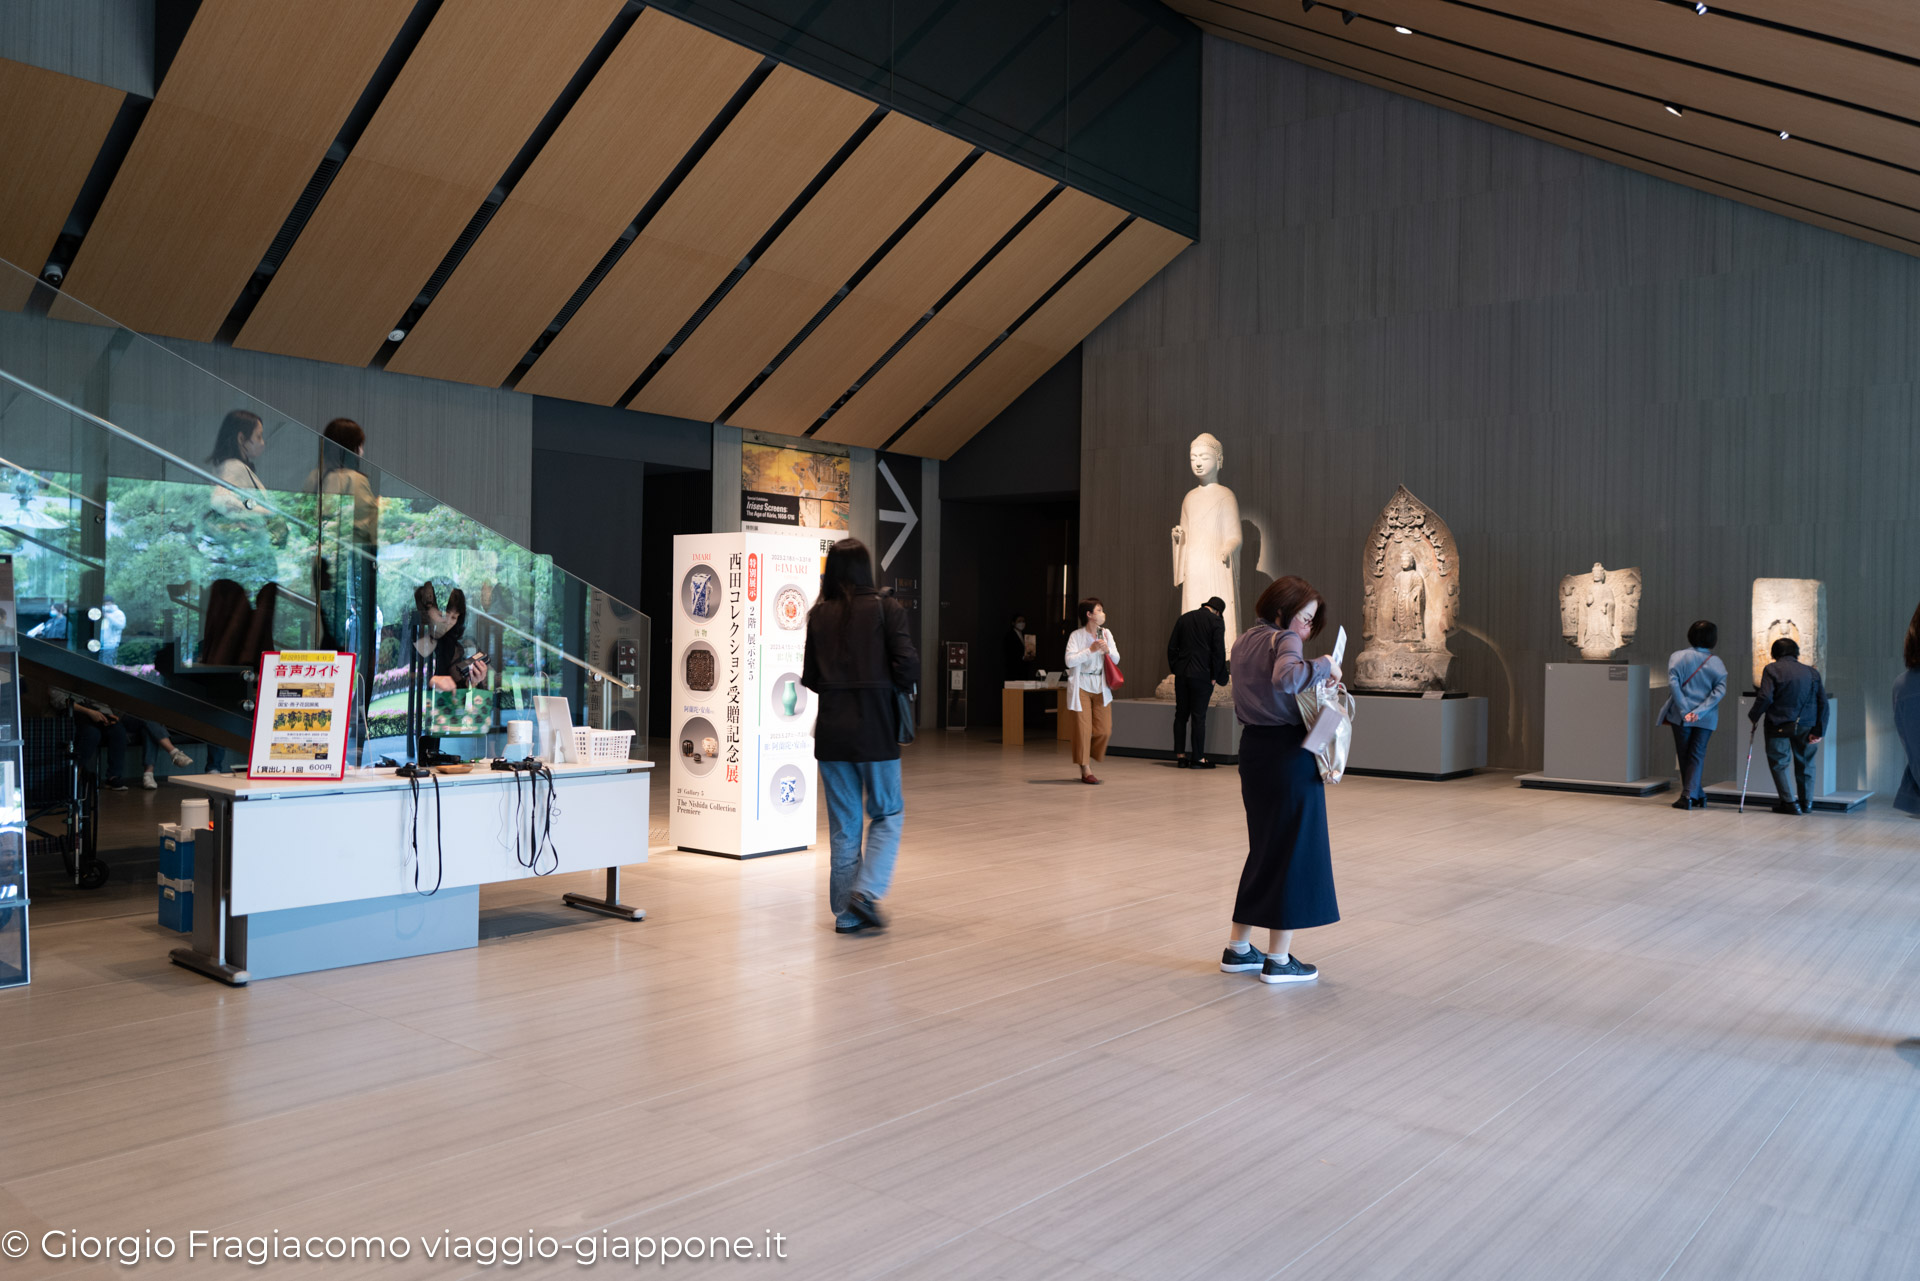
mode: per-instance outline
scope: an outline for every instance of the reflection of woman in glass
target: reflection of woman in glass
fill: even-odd
[[[327,424],[320,447],[320,465],[309,475],[306,490],[323,496],[319,510],[321,558],[317,567],[316,598],[322,601],[322,648],[349,651],[357,654],[361,703],[356,722],[370,699],[377,656],[374,652],[377,544],[379,508],[371,484],[361,466],[366,438],[365,429],[349,418],[336,418]],[[340,496],[329,503],[327,495]]]
[[[264,454],[266,441],[264,423],[258,415],[246,410],[233,410],[221,422],[213,449],[206,461],[210,471],[225,484],[213,487],[210,502],[214,512],[230,515],[260,514],[261,510],[252,496],[266,490],[252,464]]]
[[[462,589],[456,588],[449,593],[445,609],[430,619],[432,628],[438,638],[433,647],[433,673],[429,686],[436,691],[451,691],[461,688],[475,688],[485,686],[488,654],[470,651],[465,641],[466,619],[466,599]]]

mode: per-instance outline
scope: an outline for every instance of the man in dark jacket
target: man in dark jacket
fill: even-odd
[[[1227,684],[1228,670],[1224,645],[1224,601],[1216,596],[1177,619],[1167,646],[1168,663],[1174,680],[1176,707],[1172,726],[1177,768],[1213,769],[1215,765],[1205,755],[1207,714],[1213,686]],[[1194,759],[1188,759],[1186,733],[1188,722],[1192,723]]]
[[[1773,642],[1770,652],[1773,659],[1763,670],[1762,681],[1749,716],[1751,721],[1762,722],[1766,741],[1766,754],[1776,791],[1775,813],[1806,815],[1811,812],[1810,774],[1816,748],[1827,732],[1828,702],[1819,671],[1798,661],[1799,647],[1795,641],[1784,637]]]

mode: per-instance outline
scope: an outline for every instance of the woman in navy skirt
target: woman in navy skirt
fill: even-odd
[[[1306,734],[1295,696],[1317,683],[1340,680],[1341,670],[1328,656],[1306,661],[1303,644],[1321,629],[1324,599],[1305,579],[1289,575],[1271,583],[1256,603],[1257,622],[1234,643],[1231,661],[1235,714],[1243,726],[1238,767],[1250,846],[1236,898],[1231,939],[1221,958],[1223,972],[1255,972],[1269,984],[1308,982],[1317,978],[1317,968],[1290,954],[1292,931],[1335,923],[1339,917],[1332,876],[1324,787],[1314,756],[1302,746]],[[1256,926],[1269,930],[1269,952],[1254,949],[1249,940]]]

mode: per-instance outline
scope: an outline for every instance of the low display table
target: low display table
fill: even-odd
[[[529,788],[526,776],[477,766],[471,774],[440,776],[437,808],[433,781],[421,778],[417,834],[410,782],[389,770],[369,771],[338,781],[253,780],[231,775],[176,776],[171,781],[210,800],[211,828],[195,834],[193,945],[172,950],[172,961],[234,986],[269,977],[478,946],[478,885],[605,868],[606,896],[564,894],[566,905],[630,921],[643,920],[645,911],[620,903],[620,866],[647,861],[650,761],[553,765],[556,805],[551,824],[551,853],[542,850],[537,869],[525,866],[509,829]]]
[[[1651,671],[1645,664],[1549,663],[1545,670],[1544,758],[1542,771],[1518,776],[1522,787],[1643,797],[1663,791],[1671,785],[1667,777],[1647,777],[1647,747]]]
[[[1442,697],[1402,696],[1353,692],[1355,711],[1352,742],[1346,773],[1442,781],[1469,775],[1487,765],[1488,699],[1482,696]]]
[[[1052,690],[1057,692],[1057,706],[1056,741],[1070,741],[1068,700],[1069,688],[1065,683],[1052,684],[1042,681],[1009,681],[1004,684],[1002,694],[1002,741],[1006,746],[1021,745],[1025,742],[1024,726],[1025,700],[1033,693]]]
[[[1136,699],[1116,699],[1111,706],[1113,717],[1108,753],[1114,755],[1169,760],[1174,759],[1172,731],[1176,703],[1171,699],[1140,698]],[[1197,753],[1218,764],[1237,765],[1242,728],[1230,704],[1209,709],[1205,749]]]

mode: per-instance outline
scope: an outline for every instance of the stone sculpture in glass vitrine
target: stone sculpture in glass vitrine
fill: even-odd
[[[1771,646],[1776,639],[1790,638],[1798,645],[1800,661],[1824,671],[1827,605],[1824,583],[1820,580],[1775,578],[1754,579],[1752,590],[1752,677],[1755,688],[1760,684],[1764,667],[1771,661]]]
[[[1637,568],[1608,570],[1595,561],[1590,572],[1565,576],[1561,581],[1559,595],[1561,629],[1564,639],[1587,661],[1605,661],[1635,639],[1642,591],[1642,572]]]
[[[1354,664],[1352,686],[1360,691],[1413,693],[1444,690],[1452,655],[1446,643],[1457,622],[1460,600],[1458,545],[1443,519],[1402,485],[1398,487],[1370,530],[1363,562],[1363,602],[1362,635],[1365,645]]]

